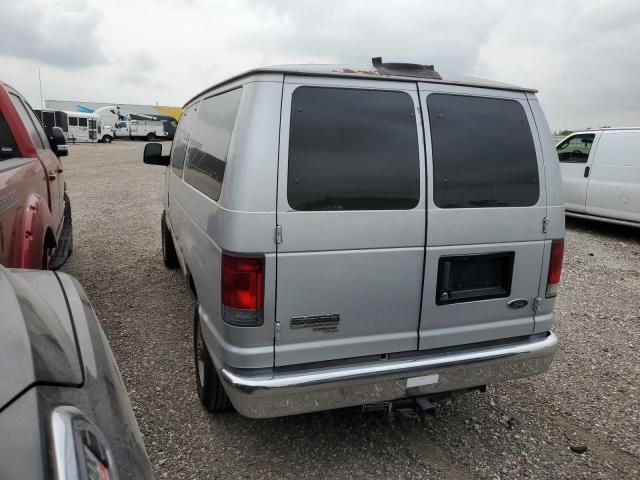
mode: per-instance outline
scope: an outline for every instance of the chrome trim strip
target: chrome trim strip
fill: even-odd
[[[545,338],[528,340],[509,345],[479,348],[451,353],[439,353],[420,358],[365,365],[332,368],[303,372],[250,375],[238,373],[224,367],[219,372],[226,391],[237,410],[243,415],[254,418],[266,418],[356,405],[373,402],[391,400],[410,396],[464,389],[543,373],[548,369],[555,353],[558,342],[556,335],[550,332]],[[438,374],[438,383],[407,389],[407,378]]]

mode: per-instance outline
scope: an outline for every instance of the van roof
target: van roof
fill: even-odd
[[[576,134],[585,133],[591,133],[599,131],[613,131],[622,130],[626,131],[631,130],[640,130],[640,127],[602,127],[600,128],[589,128],[584,130],[576,131],[569,135],[566,136],[568,136]]]
[[[494,81],[467,76],[448,75],[436,74],[436,78],[426,78],[420,75],[400,74],[388,74],[382,73],[373,66],[330,64],[292,64],[260,67],[249,70],[224,80],[204,90],[185,103],[185,107],[200,96],[219,87],[248,76],[263,73],[272,73],[291,74],[309,76],[328,76],[354,78],[364,78],[376,80],[387,80],[411,82],[423,82],[466,86],[522,92],[536,93],[537,90]]]
[[[61,111],[64,113],[68,115],[69,116],[81,117],[85,117],[89,118],[98,117],[98,115],[92,112],[88,112],[68,111]]]

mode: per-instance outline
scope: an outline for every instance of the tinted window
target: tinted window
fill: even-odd
[[[537,159],[531,131],[524,109],[518,101],[501,99],[442,94],[432,94],[427,97],[433,156],[434,203],[441,208],[470,208],[530,206],[536,204],[539,197],[539,183]]]
[[[184,180],[206,195],[215,200],[219,200],[224,175],[229,145],[242,92],[241,88],[215,96],[204,99],[200,106],[200,110],[189,140],[188,151]]]
[[[87,127],[87,118],[81,117],[78,120],[79,126],[82,127]]]
[[[417,205],[420,191],[419,174],[418,139],[414,105],[410,96],[402,92],[310,87],[302,87],[295,90],[292,101],[289,147],[288,180],[288,202],[295,210],[370,210],[411,209]]]
[[[37,149],[43,149],[44,145],[42,140],[38,132],[34,123],[27,110],[28,107],[26,107],[19,97],[11,93],[9,96],[32,140]]]
[[[64,132],[68,132],[68,126],[69,124],[67,115],[63,112],[59,111],[55,111],[55,122],[56,126],[61,127]]]
[[[43,112],[41,113],[42,117],[42,123],[48,128],[55,126],[55,117],[54,112]]]
[[[0,160],[10,158],[16,157],[20,156],[15,140],[2,113],[0,111]]]
[[[171,164],[173,172],[178,176],[182,176],[182,172],[190,133],[194,122],[197,111],[197,104],[196,104],[183,111],[175,134],[171,152]]]
[[[596,134],[579,134],[564,140],[562,143],[557,146],[558,157],[560,162],[581,163],[586,163]]]
[[[68,116],[68,122],[69,126],[78,126],[78,119],[79,118],[70,116],[69,118]]]

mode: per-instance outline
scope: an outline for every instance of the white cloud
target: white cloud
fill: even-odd
[[[594,126],[640,124],[640,87],[637,81],[640,65],[634,46],[640,38],[640,5],[632,1],[555,2],[545,1],[531,3],[503,0],[476,2],[456,0],[337,1],[310,2],[289,0],[183,1],[178,0],[102,1],[22,0],[4,8],[0,19],[2,76],[38,105],[37,67],[42,67],[45,97],[125,103],[155,103],[179,105],[198,92],[223,78],[255,66],[282,63],[369,63],[372,56],[382,56],[385,61],[405,61],[434,64],[442,72],[473,75],[537,88],[552,129]]]

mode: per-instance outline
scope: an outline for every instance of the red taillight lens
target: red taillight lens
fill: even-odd
[[[556,240],[552,242],[546,292],[546,296],[547,298],[556,296],[561,276],[564,248],[564,240]]]
[[[221,296],[223,307],[223,319],[227,322],[235,325],[248,326],[254,326],[262,324],[264,260],[261,258],[236,257],[224,254],[222,258],[221,279]]]

